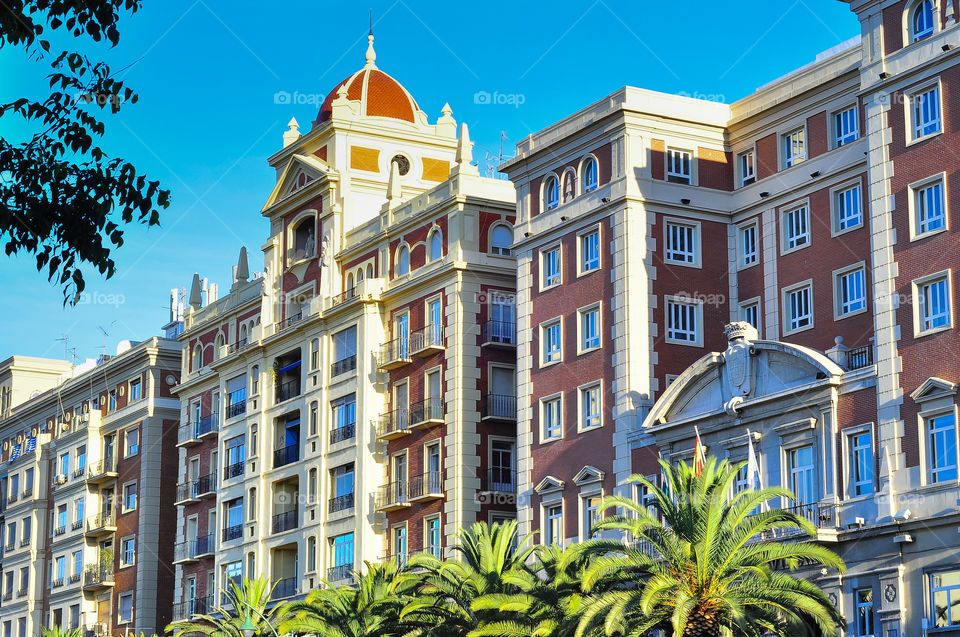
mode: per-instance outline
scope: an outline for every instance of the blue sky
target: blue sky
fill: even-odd
[[[434,121],[448,101],[457,120],[469,123],[477,160],[497,156],[501,130],[515,142],[625,85],[732,102],[761,85],[813,60],[815,55],[859,33],[859,24],[845,3],[834,0],[786,0],[737,4],[707,0],[667,3],[604,0],[549,3],[492,1],[482,4],[404,0],[370,0],[366,3],[294,1],[279,4],[210,0],[144,0],[144,10],[121,24],[121,44],[114,49],[84,43],[79,49],[109,62],[139,94],[140,102],[107,119],[106,151],[127,159],[172,190],[173,204],[163,214],[160,228],[127,230],[123,247],[114,254],[119,272],[109,281],[87,272],[88,304],[63,308],[61,292],[36,272],[32,257],[0,258],[0,278],[6,310],[0,335],[0,360],[11,354],[64,357],[66,344],[82,361],[127,338],[138,340],[157,334],[167,318],[169,288],[188,285],[195,270],[226,287],[241,244],[249,247],[252,269],[263,269],[260,249],[269,228],[259,212],[273,185],[273,172],[264,159],[280,148],[282,132],[293,115],[307,130],[321,100],[333,85],[363,65],[369,8],[373,8],[378,66],[402,82]],[[22,54],[8,47],[0,51],[1,100],[43,95],[49,67],[26,62]],[[0,134],[15,140],[23,131],[0,118]],[[501,96],[501,104],[475,103],[480,91]],[[301,103],[278,104],[275,95],[285,91]]]

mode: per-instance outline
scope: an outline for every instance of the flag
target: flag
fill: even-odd
[[[754,447],[752,435],[748,428],[747,432],[748,442],[748,460],[746,468],[747,473],[746,480],[746,486],[750,489],[756,489],[760,488],[760,469]]]
[[[699,429],[695,427],[696,436],[694,458],[694,468],[696,476],[700,477],[703,471],[705,460],[705,452],[700,438]]]
[[[21,444],[17,444],[13,447],[10,458],[10,462],[12,462],[19,458],[21,454]]]
[[[34,437],[27,438],[26,447],[23,454],[29,454],[35,451],[36,445],[36,438]]]

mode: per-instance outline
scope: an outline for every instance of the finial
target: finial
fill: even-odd
[[[241,247],[239,255],[235,278],[235,282],[239,283],[242,282],[246,282],[249,277],[249,269],[248,264],[247,251],[245,247]]]
[[[288,123],[288,128],[291,130],[297,130],[299,129],[299,125],[295,117],[292,117],[290,121]]]
[[[452,109],[449,104],[450,103],[445,103],[441,111],[442,115],[448,117],[452,115]]]
[[[401,189],[399,167],[398,162],[391,162],[391,170],[388,183],[387,192],[387,200],[393,204],[398,204],[401,197]]]
[[[202,302],[202,294],[200,278],[198,273],[195,273],[193,277],[189,299],[189,305],[196,310],[200,309]]]
[[[288,130],[283,133],[283,146],[285,147],[297,141],[302,136],[299,132],[299,125],[296,119],[292,118],[288,124]]]
[[[371,8],[370,17],[370,28],[368,36],[368,47],[365,58],[366,60],[366,67],[371,68],[376,68],[375,62],[376,58],[376,54],[373,46],[374,38],[372,27],[372,10]]]
[[[472,144],[470,140],[467,124],[461,122],[460,135],[458,142],[456,154],[456,164],[467,165],[471,163],[473,159],[472,154]]]

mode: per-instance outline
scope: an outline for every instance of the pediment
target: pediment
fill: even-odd
[[[605,473],[593,466],[587,465],[580,470],[573,479],[574,484],[580,486],[586,484],[603,481]]]
[[[954,396],[957,391],[958,385],[937,377],[930,377],[909,395],[916,402],[923,402],[939,398]]]
[[[308,184],[329,175],[331,168],[322,160],[314,156],[299,154],[295,154],[290,159],[280,176],[263,208],[265,211],[279,201],[299,190]]]
[[[552,476],[547,476],[533,489],[539,494],[541,494],[563,490],[565,485],[564,481]]]

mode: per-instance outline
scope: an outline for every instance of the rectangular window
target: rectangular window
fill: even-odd
[[[740,185],[745,186],[754,183],[755,179],[755,158],[754,151],[751,150],[738,155],[738,161],[740,180]]]
[[[933,628],[946,628],[952,626],[960,625],[960,570],[937,572],[930,574],[931,607],[932,619],[931,624]]]
[[[580,429],[588,429],[601,426],[602,420],[601,389],[601,385],[598,383],[590,386],[580,389],[580,400],[581,416]]]
[[[431,553],[435,558],[442,559],[442,541],[439,515],[431,518],[427,518],[424,523],[425,529],[424,546],[427,552]]]
[[[312,339],[310,345],[310,370],[315,371],[319,370],[320,360],[320,343],[319,339]]]
[[[757,238],[758,228],[756,224],[751,225],[739,228],[740,266],[745,267],[758,263],[758,243]]]
[[[580,270],[581,274],[593,271],[599,269],[600,265],[600,235],[598,230],[590,232],[579,237],[580,256]]]
[[[142,396],[142,390],[140,378],[129,382],[129,401],[134,401],[139,400]]]
[[[681,344],[700,344],[701,340],[700,331],[700,318],[701,306],[699,302],[677,299],[668,297],[666,303],[666,341]]]
[[[851,492],[853,496],[859,496],[872,494],[874,490],[873,481],[874,464],[873,459],[872,434],[869,430],[861,433],[852,434],[849,439],[851,480]]]
[[[930,483],[953,482],[957,481],[957,440],[954,414],[948,413],[926,419],[928,447],[928,465],[930,469]]]
[[[760,307],[759,302],[755,301],[741,305],[741,319],[751,325],[759,331],[760,327],[759,309]]]
[[[834,121],[835,147],[839,147],[854,141],[859,138],[857,106],[853,106],[834,114]]]
[[[797,503],[802,505],[815,503],[818,499],[815,482],[814,451],[812,446],[804,446],[789,451],[788,457],[789,461],[790,481],[789,487],[795,494]]]
[[[583,498],[583,512],[584,514],[583,527],[585,538],[590,539],[594,539],[600,537],[600,532],[596,529],[596,525],[602,519],[600,503],[601,499],[599,496]]]
[[[112,411],[116,410],[117,406],[117,395],[116,390],[111,390],[109,393],[108,411]]]
[[[81,476],[85,472],[86,466],[86,445],[82,445],[77,448],[76,457],[76,477]]]
[[[786,319],[786,332],[792,332],[797,331],[811,327],[813,322],[812,287],[809,283],[805,285],[785,291]]]
[[[310,403],[309,422],[309,435],[314,437],[318,432],[318,416],[319,406],[318,402],[314,401]]]
[[[68,477],[69,473],[70,462],[70,458],[69,453],[64,453],[59,456],[58,474],[64,478]]]
[[[666,173],[668,181],[676,183],[691,184],[691,165],[692,153],[688,151],[671,148],[667,150],[667,168]]]
[[[126,430],[125,437],[125,457],[129,457],[137,454],[139,450],[139,443],[140,431],[139,427]]]
[[[562,522],[563,524],[562,505],[550,505],[545,508],[546,518],[545,524],[544,543],[548,546],[561,543],[563,540]]]
[[[911,189],[913,194],[913,209],[914,235],[918,237],[928,233],[944,229],[946,225],[945,206],[943,182],[938,180],[920,187]]]
[[[854,593],[856,608],[856,637],[871,637],[874,635],[873,598],[873,592],[872,588],[858,589]]]
[[[561,270],[561,261],[560,246],[542,252],[543,288],[546,288],[561,284],[562,279]]]
[[[941,131],[940,96],[939,87],[934,86],[915,93],[909,96],[909,101],[911,105],[913,141]]]
[[[73,569],[72,574],[78,576],[80,575],[83,569],[82,556],[82,551],[77,551],[72,554]]]
[[[837,233],[846,231],[861,226],[863,222],[862,209],[861,203],[862,199],[860,185],[836,192],[834,196],[834,231]]]
[[[579,311],[580,321],[581,351],[588,351],[594,349],[599,348],[601,344],[600,329],[600,310],[599,305]]]
[[[543,363],[548,364],[560,361],[562,357],[562,347],[561,322],[557,320],[541,326],[541,336],[543,343]]]
[[[121,561],[120,559],[121,566],[130,566],[135,564],[136,549],[135,538],[131,537],[132,538],[124,538],[121,542]]]
[[[393,528],[392,532],[391,553],[392,557],[397,561],[398,565],[402,567],[406,565],[407,551],[408,547],[407,536],[407,528],[405,524]]]
[[[123,486],[123,506],[125,512],[134,511],[137,507],[137,482],[127,484]]]
[[[133,593],[128,593],[119,595],[118,610],[118,624],[123,624],[132,622],[133,618]]]
[[[949,283],[947,275],[927,280],[915,285],[918,299],[919,334],[934,330],[947,327],[951,324]]]
[[[350,394],[332,402],[331,405],[333,417],[333,431],[338,433],[332,434],[332,441],[339,441],[354,437],[355,433],[356,413],[356,399],[355,394]]]
[[[805,205],[791,210],[784,212],[782,219],[783,227],[784,247],[784,251],[792,250],[808,244],[810,240],[808,209]]]
[[[837,304],[836,308],[838,317],[850,315],[866,309],[866,293],[865,270],[862,266],[858,268],[837,274],[834,281]]]
[[[547,440],[558,439],[562,437],[561,404],[560,396],[542,401],[543,431],[543,440]]]
[[[783,154],[783,162],[784,168],[789,168],[805,161],[804,129],[800,128],[782,136]]]
[[[698,234],[696,225],[671,222],[665,222],[665,252],[664,257],[666,261],[679,264],[694,265],[699,264],[698,251]]]

